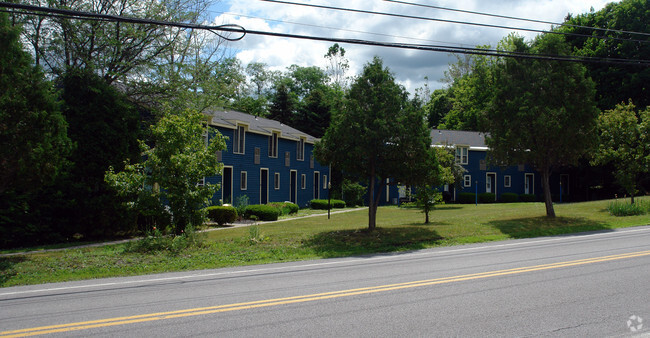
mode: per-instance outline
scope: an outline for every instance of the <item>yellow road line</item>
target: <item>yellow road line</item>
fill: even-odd
[[[516,274],[603,262],[646,256],[650,256],[650,250],[623,254],[604,256],[585,259],[530,266],[440,278],[368,287],[329,292],[281,298],[231,304],[197,308],[130,316],[110,318],[98,320],[46,326],[0,332],[0,337],[24,337],[44,334],[76,331],[97,328],[178,318],[250,309],[306,302],[382,292],[456,282]]]

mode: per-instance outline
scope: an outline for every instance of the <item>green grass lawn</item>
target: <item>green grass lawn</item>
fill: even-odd
[[[423,224],[424,216],[419,210],[384,207],[379,209],[377,217],[377,231],[367,232],[367,209],[332,215],[329,221],[325,215],[260,225],[255,228],[245,227],[224,229],[202,233],[203,244],[177,253],[165,252],[144,253],[126,252],[124,244],[5,257],[0,257],[0,287],[95,278],[133,275],[301,260],[409,250],[481,242],[552,235],[650,224],[650,215],[619,217],[610,216],[606,209],[608,201],[555,205],[557,219],[545,218],[545,209],[543,203],[528,203],[472,205],[441,205],[430,214],[431,224]]]

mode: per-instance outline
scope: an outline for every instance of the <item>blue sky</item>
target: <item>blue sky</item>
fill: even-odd
[[[208,14],[215,24],[239,24],[247,29],[309,35],[382,41],[433,44],[470,47],[481,45],[496,45],[510,30],[498,29],[337,11],[265,2],[257,0],[222,0],[213,6]],[[429,79],[428,84],[431,89],[441,88],[444,84],[439,82],[448,66],[456,58],[444,53],[343,44],[351,66],[348,75],[353,76],[359,74],[363,66],[375,56],[381,57],[397,78],[411,93],[425,84],[425,75]],[[406,0],[409,2],[561,23],[568,13],[576,15],[603,8],[609,1],[595,0]],[[264,62],[273,70],[284,70],[292,64],[325,67],[324,55],[333,43],[248,35],[241,41],[229,43],[230,51],[246,65],[251,62]],[[411,6],[378,0],[292,0],[297,2],[451,20],[465,21],[548,30],[550,25],[508,20]],[[533,38],[535,33],[520,32],[524,37]]]

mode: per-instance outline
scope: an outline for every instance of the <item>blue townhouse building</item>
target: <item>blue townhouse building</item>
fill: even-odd
[[[276,121],[231,110],[219,110],[206,113],[209,127],[227,137],[226,143],[227,149],[218,153],[219,160],[224,166],[222,174],[204,178],[204,183],[221,184],[221,189],[214,197],[214,201],[232,205],[240,196],[247,195],[250,204],[262,204],[289,201],[303,207],[307,207],[311,199],[327,198],[329,180],[331,176],[329,167],[320,164],[314,158],[313,149],[316,138],[306,133]],[[209,138],[214,133],[210,132],[203,137]]]
[[[487,157],[488,148],[485,142],[485,135],[478,132],[432,129],[431,134],[432,146],[449,146],[455,148],[456,154],[456,161],[466,169],[462,182],[458,182],[453,186],[445,186],[444,188],[449,194],[450,200],[456,200],[458,192],[483,193],[494,193],[498,202],[500,195],[504,193],[528,194],[535,195],[541,200],[543,193],[540,175],[532,168],[525,164],[506,166],[499,166],[489,165]],[[563,194],[567,196],[570,185],[569,174],[561,173],[551,176],[551,188],[552,194],[559,194],[561,188],[560,183],[564,188]]]

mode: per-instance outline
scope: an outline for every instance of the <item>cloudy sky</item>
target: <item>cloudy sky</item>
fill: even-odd
[[[238,24],[250,30],[266,31],[339,38],[394,42],[472,47],[479,45],[494,45],[513,30],[483,27],[340,11],[266,2],[258,0],[222,0],[209,11],[216,24]],[[425,84],[425,76],[429,78],[428,84],[431,89],[442,88],[441,79],[450,62],[456,59],[445,53],[345,44],[341,44],[350,63],[349,75],[358,75],[363,66],[375,56],[381,57],[399,81],[411,92]],[[610,1],[604,0],[403,0],[406,2],[553,22],[562,22],[568,13],[580,14],[603,8]],[[326,67],[324,55],[333,43],[263,36],[247,35],[243,40],[229,44],[233,52],[245,65],[251,62],[264,62],[273,70],[285,70],[290,65]],[[378,0],[288,0],[297,3],[305,3],[421,17],[548,30],[550,25],[482,16],[443,10],[426,8]],[[533,38],[537,33],[519,32],[523,37]]]

